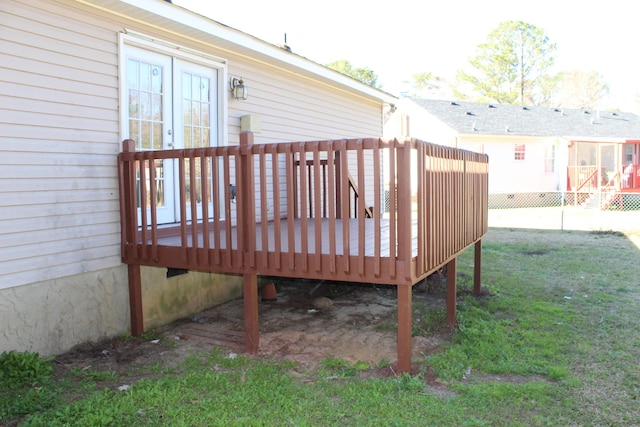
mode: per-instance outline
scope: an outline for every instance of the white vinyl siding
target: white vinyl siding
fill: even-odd
[[[9,2],[0,10],[0,110],[0,258],[2,262],[0,273],[0,288],[4,288],[99,270],[120,264],[117,183],[114,157],[118,150],[117,76],[117,48],[114,32],[100,28],[91,20],[65,9],[59,14],[52,12],[57,6],[48,2]]]
[[[249,89],[249,99],[245,101],[226,99],[221,143],[238,144],[240,116],[256,113],[262,119],[262,132],[255,135],[256,143],[378,136],[382,134],[381,103],[289,71],[282,67],[269,65],[266,60],[255,61],[248,55],[236,55],[228,47],[223,50],[215,48],[205,34],[181,38],[178,34],[187,28],[145,12],[127,19],[127,14],[118,15],[69,0],[4,0],[0,13],[0,261],[0,289],[120,266],[119,205],[116,160],[122,138],[119,111],[118,62],[119,55],[118,34],[126,28],[225,60],[228,65],[225,75],[242,76]],[[156,20],[153,25],[142,24],[147,18]]]

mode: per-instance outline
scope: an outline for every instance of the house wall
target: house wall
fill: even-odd
[[[455,147],[457,143],[457,132],[421,107],[416,104],[413,100],[404,98],[399,100],[396,112],[391,115],[385,124],[384,129],[384,134],[386,138],[403,137],[413,137],[424,141],[441,145]]]
[[[535,137],[512,135],[477,135],[457,132],[410,99],[402,99],[398,104],[398,109],[389,119],[385,125],[385,137],[409,136],[437,144],[456,147],[472,151],[489,154],[489,192],[493,194],[500,193],[549,192],[562,189],[559,183],[566,182],[566,144],[561,144],[557,138]],[[545,147],[551,144],[556,147],[556,166],[554,172],[545,172]],[[514,148],[515,144],[526,144],[525,160],[514,160]]]
[[[129,309],[126,268],[116,267],[62,277],[24,285],[0,289],[0,323],[2,327],[0,334],[0,352],[13,350],[38,352],[42,355],[56,354],[67,350],[78,343],[98,340],[123,333],[128,330],[129,320]]]
[[[240,116],[254,113],[262,118],[262,131],[256,135],[256,143],[381,135],[381,103],[247,56],[181,35],[184,28],[176,22],[148,25],[143,22],[160,19],[149,13],[112,14],[109,8],[99,9],[69,0],[5,0],[0,11],[0,186],[0,303],[3,331],[0,335],[0,351],[15,349],[52,354],[66,350],[75,344],[127,332],[129,328],[127,272],[120,260],[120,232],[116,156],[125,137],[120,126],[118,74],[119,34],[126,28],[225,59],[228,64],[228,75],[242,76],[250,89],[249,101],[225,100],[223,117],[229,126],[223,140],[231,144],[238,143]],[[159,325],[239,295],[239,278],[192,272],[179,278],[166,279],[164,270],[143,269],[143,304],[146,327]],[[187,285],[180,293],[176,293],[176,282]],[[160,0],[157,7],[173,7]]]
[[[563,157],[560,141],[555,138],[542,138],[513,136],[509,137],[477,137],[461,136],[458,144],[459,148],[487,153],[489,157],[489,194],[506,193],[551,192],[560,190],[561,175],[566,177],[566,166],[560,171],[559,162]],[[545,172],[545,165],[546,145],[554,145],[556,149],[556,163],[554,172]],[[525,144],[525,160],[515,160],[514,155],[515,145]]]

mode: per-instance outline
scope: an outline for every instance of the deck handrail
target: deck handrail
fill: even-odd
[[[598,170],[596,165],[580,165],[578,166],[568,166],[568,171],[569,181],[571,184],[571,191],[580,191],[586,186],[591,184],[593,180],[597,175]]]
[[[235,146],[136,152],[134,141],[126,140],[118,158],[122,225],[122,255],[124,263],[175,267],[197,270],[347,280],[351,278],[369,278],[371,282],[394,284],[412,282],[426,276],[482,237],[487,230],[488,184],[488,159],[486,155],[436,145],[413,139],[406,140],[373,138],[258,144],[253,144],[253,134],[241,133],[241,145]],[[162,161],[173,162],[178,173],[177,218],[174,224],[161,224],[158,218],[160,182],[157,170]],[[349,195],[355,185],[362,200],[373,201],[373,211],[360,201],[350,213]],[[173,236],[173,243],[160,243],[163,236]],[[230,185],[236,185],[236,199],[232,200]],[[388,179],[389,196],[385,196],[385,175]],[[311,160],[310,169],[296,167]]]

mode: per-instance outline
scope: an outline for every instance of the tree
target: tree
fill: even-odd
[[[556,106],[567,108],[593,109],[597,108],[599,103],[608,92],[609,88],[602,75],[595,71],[585,71],[574,70],[561,73],[561,77],[556,98]]]
[[[351,63],[347,60],[343,60],[345,59],[335,61],[327,65],[327,67],[360,81],[365,84],[366,84],[375,88],[380,88],[380,86],[377,82],[378,77],[376,73],[372,70],[368,68],[357,68],[353,67]]]
[[[437,76],[430,72],[420,72],[412,75],[412,82],[405,81],[404,83],[410,87],[409,91],[404,95],[417,98],[437,98],[441,97],[443,89],[442,86],[445,81],[442,77]]]
[[[531,24],[520,21],[506,21],[490,32],[485,43],[478,45],[476,56],[470,60],[470,65],[476,70],[472,75],[461,70],[457,74],[458,79],[470,84],[471,88],[483,100],[492,100],[500,103],[530,105],[540,105],[550,95],[548,86],[543,92],[543,85],[547,86],[554,80],[549,71],[554,63],[553,53],[556,49],[556,45],[550,42],[543,30]]]

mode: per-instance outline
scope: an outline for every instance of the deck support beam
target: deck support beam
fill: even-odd
[[[257,354],[259,345],[259,331],[258,308],[258,296],[257,275],[253,274],[243,274],[243,281],[244,314],[245,322],[245,337],[246,341],[245,346],[246,352],[250,354]]]
[[[400,285],[397,288],[398,310],[397,352],[398,354],[398,369],[400,373],[409,373],[411,370],[412,348],[412,286]]]
[[[482,240],[480,239],[475,243],[474,252],[474,284],[473,291],[475,296],[481,296],[481,276],[482,254]]]
[[[128,273],[129,295],[130,311],[131,333],[132,336],[140,336],[144,331],[142,300],[141,280],[140,265],[128,264]]]
[[[457,283],[456,279],[457,271],[457,257],[455,257],[446,264],[447,281],[446,302],[446,316],[447,326],[451,328],[455,328],[457,323],[456,320],[456,303]]]

